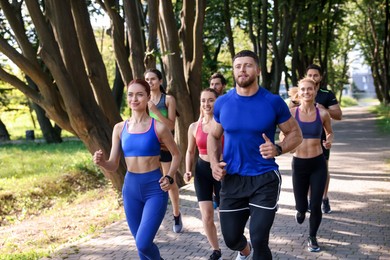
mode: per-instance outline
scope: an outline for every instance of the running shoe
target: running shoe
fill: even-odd
[[[239,251],[238,254],[236,258],[236,260],[252,260],[253,254],[254,253],[253,248],[249,242],[250,250],[250,254],[247,256],[240,255],[242,254]]]
[[[176,233],[180,233],[182,231],[183,225],[182,221],[181,212],[178,217],[174,216],[174,220],[173,231]]]
[[[320,250],[320,248],[317,241],[316,237],[313,237],[309,236],[308,239],[308,251],[313,252],[319,252]]]
[[[304,222],[305,218],[305,212],[302,213],[297,211],[295,217],[296,221],[298,224],[302,224]]]
[[[222,258],[221,250],[214,250],[212,254],[210,255],[209,260],[221,260]]]
[[[331,208],[329,203],[329,199],[327,198],[326,198],[322,200],[322,212],[327,214],[331,213]]]

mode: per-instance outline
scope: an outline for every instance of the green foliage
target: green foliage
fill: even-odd
[[[103,174],[97,173],[97,169],[92,162],[90,154],[79,141],[68,141],[60,144],[52,144],[26,143],[17,145],[11,144],[0,146],[0,168],[2,169],[0,173],[0,203],[2,207],[0,210],[0,223],[11,223],[17,220],[21,220],[30,215],[39,214],[42,210],[51,206],[56,199],[66,197],[70,202],[78,193],[97,188],[105,184],[105,180]]]
[[[112,40],[108,34],[105,27],[99,27],[94,29],[96,41],[104,62],[106,69],[109,84],[112,88],[115,77],[115,55],[114,53]]]
[[[44,258],[42,257],[47,257],[50,255],[46,252],[41,252],[31,251],[29,252],[19,253],[7,255],[0,255],[0,259],[3,260],[25,260],[27,259],[32,260],[36,260]]]
[[[381,131],[382,132],[388,135],[390,135],[390,106],[386,106],[382,104],[379,105],[374,107],[372,110],[378,117],[377,124]]]
[[[347,107],[354,106],[358,105],[358,101],[355,99],[351,97],[347,96],[343,96],[340,103],[341,107]]]

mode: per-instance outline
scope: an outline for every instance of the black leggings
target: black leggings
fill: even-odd
[[[325,158],[323,154],[313,158],[305,159],[293,157],[292,164],[292,174],[293,188],[297,212],[305,213],[308,208],[308,202],[307,198],[309,189],[310,186],[310,205],[311,209],[310,220],[310,236],[315,237],[322,220],[322,214],[321,207],[322,199],[327,177],[327,167]]]
[[[213,192],[215,195],[215,201],[219,206],[220,196],[221,182],[214,179],[212,175],[212,172],[210,167],[210,163],[200,158],[198,158],[196,165],[195,171],[194,182],[195,189],[198,201],[213,201]]]
[[[269,236],[270,230],[274,221],[280,191],[281,181],[281,177],[279,171],[272,171],[256,176],[249,176],[231,175],[227,174],[222,182],[220,213],[220,220],[222,233],[226,244],[230,249],[237,251],[242,251],[245,247],[247,243],[247,239],[244,235],[245,226],[249,217],[251,217],[249,228],[251,242],[254,249],[254,254],[253,259],[259,260],[262,259],[272,259],[272,254],[269,248]]]

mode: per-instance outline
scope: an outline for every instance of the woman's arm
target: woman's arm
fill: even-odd
[[[189,182],[192,176],[192,169],[194,161],[196,148],[195,131],[195,129],[197,129],[198,122],[194,122],[189,126],[188,131],[188,144],[186,152],[185,161],[186,173],[185,171],[184,177],[186,182]]]
[[[323,127],[325,130],[326,136],[326,140],[323,141],[323,145],[326,149],[330,149],[334,138],[334,135],[331,123],[331,117],[329,113],[326,109],[320,109],[320,115],[323,123]]]
[[[109,159],[105,161],[105,158],[104,153],[100,150],[96,151],[93,156],[93,159],[94,163],[102,167],[108,171],[115,171],[118,169],[120,158],[122,154],[122,150],[120,142],[120,134],[123,128],[124,122],[125,121],[118,123],[114,126],[112,137],[112,145]]]
[[[167,148],[168,149],[172,156],[172,161],[169,169],[167,173],[168,176],[174,177],[174,176],[178,170],[180,164],[181,158],[181,154],[175,142],[172,134],[168,128],[167,126],[166,126],[161,122],[156,121],[156,130],[162,144],[163,142]]]

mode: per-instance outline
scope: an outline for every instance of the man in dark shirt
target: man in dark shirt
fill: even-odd
[[[337,120],[342,120],[342,112],[339,104],[333,92],[325,88],[320,88],[320,83],[322,79],[322,71],[320,66],[313,64],[307,67],[306,71],[306,75],[314,80],[318,83],[319,87],[316,98],[317,107],[321,107],[326,109],[329,113],[332,119]],[[328,191],[330,178],[329,171],[327,171],[327,180],[323,196],[323,200],[322,209],[323,213],[331,213],[330,203],[329,205]],[[323,147],[323,151],[327,161],[327,166],[329,163],[330,150]],[[322,136],[322,140],[325,140],[325,133],[323,130]]]

